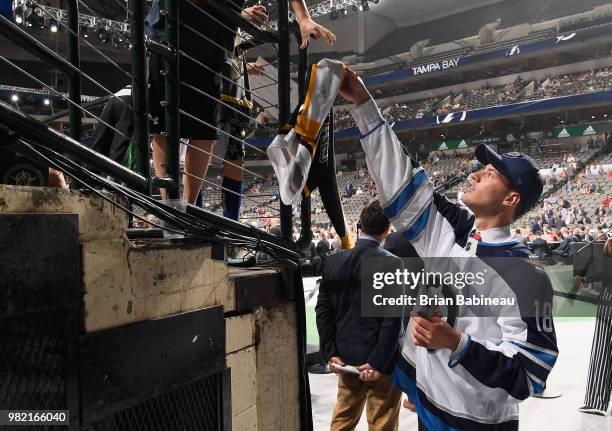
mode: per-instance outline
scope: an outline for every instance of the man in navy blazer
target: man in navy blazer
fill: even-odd
[[[362,209],[360,223],[363,235],[358,239],[354,248],[328,256],[324,266],[316,308],[316,318],[322,354],[332,370],[338,374],[338,394],[331,425],[331,431],[352,430],[359,422],[364,406],[367,405],[367,417],[370,430],[395,430],[398,426],[399,404],[402,394],[393,384],[388,376],[393,369],[398,352],[398,341],[402,319],[393,317],[362,317],[362,299],[361,284],[362,270],[368,258],[384,258],[384,268],[402,268],[402,260],[381,247],[388,233],[390,224],[377,200]],[[336,365],[353,365],[360,373],[354,374],[339,370]]]

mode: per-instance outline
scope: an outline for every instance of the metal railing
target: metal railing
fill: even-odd
[[[180,176],[195,176],[179,166],[179,151],[181,135],[180,119],[189,118],[227,135],[225,131],[198,118],[181,107],[180,95],[182,85],[205,98],[211,95],[180,81],[181,60],[189,60],[204,71],[208,66],[181,50],[179,34],[182,28],[199,34],[180,20],[180,2],[189,0],[165,0],[162,13],[165,20],[164,43],[145,40],[145,0],[128,0],[126,8],[131,41],[131,72],[126,71],[81,35],[79,5],[88,6],[80,0],[65,0],[66,10],[58,24],[67,31],[67,55],[65,59],[7,18],[0,16],[0,35],[66,76],[69,89],[67,96],[3,56],[0,60],[68,103],[68,109],[54,114],[41,122],[21,112],[13,106],[0,101],[0,134],[4,135],[1,143],[32,159],[64,172],[77,182],[137,218],[141,218],[125,202],[144,209],[170,225],[162,226],[169,231],[182,233],[206,240],[264,252],[282,264],[287,270],[287,283],[294,291],[298,326],[298,350],[300,369],[304,371],[299,383],[301,401],[300,418],[302,430],[312,429],[308,380],[305,370],[305,314],[296,246],[292,238],[292,206],[281,205],[280,212],[282,238],[219,216],[190,205],[185,213],[151,198],[152,185],[164,186],[170,199],[179,198]],[[257,27],[233,10],[220,7],[214,0],[201,0],[198,5],[190,3],[194,13],[201,13],[225,27],[239,28],[252,36],[241,45],[250,47],[272,44],[276,45],[279,124],[285,124],[290,119],[290,39],[293,32],[289,22],[288,1],[278,1],[278,32]],[[149,52],[163,57],[163,71],[165,83],[164,106],[167,176],[152,178],[149,124],[149,111],[146,57]],[[96,118],[100,125],[108,127],[129,141],[135,150],[136,161],[134,171],[81,144],[83,132],[83,113]],[[97,80],[81,69],[81,43],[92,49],[131,80],[131,102],[121,99]],[[132,112],[133,131],[130,137],[90,111],[105,102],[115,102]],[[81,85],[86,81],[105,95],[92,103],[81,103]],[[68,115],[69,137],[55,130],[49,124]],[[300,56],[301,83],[299,91],[304,92],[307,52],[303,49]],[[125,197],[125,201],[115,201],[100,189]],[[31,0],[32,4],[52,18],[52,11]],[[310,211],[301,220],[309,227]],[[191,149],[213,155],[205,150],[191,145]],[[205,42],[216,43],[200,34]],[[209,183],[220,189],[235,193],[215,184]],[[309,208],[309,201],[305,199],[304,208]],[[229,135],[246,145],[243,139]]]
[[[165,0],[162,12],[165,19],[164,41],[160,43],[144,38],[144,0],[129,0],[126,6],[127,23],[124,28],[129,28],[131,40],[131,72],[126,71],[93,45],[81,32],[79,6],[90,8],[80,0],[67,0],[58,25],[66,31],[68,55],[64,58],[43,44],[19,26],[4,17],[0,17],[0,34],[67,77],[69,89],[67,97],[4,57],[0,59],[68,103],[68,109],[56,113],[43,120],[47,125],[68,115],[70,140],[60,136],[50,128],[44,128],[17,114],[10,105],[0,105],[0,117],[7,119],[15,117],[20,118],[11,128],[24,127],[29,130],[14,130],[58,151],[85,162],[96,170],[109,175],[150,195],[152,185],[165,188],[170,199],[179,198],[180,177],[187,175],[194,177],[194,173],[186,173],[179,167],[180,119],[189,118],[217,129],[222,135],[226,132],[193,116],[180,108],[180,87],[189,85],[180,82],[180,60],[188,59],[203,69],[209,67],[181,50],[179,36],[181,27],[189,28],[179,17],[180,2],[185,0]],[[273,106],[278,107],[278,123],[282,125],[289,120],[292,108],[290,104],[290,40],[293,32],[300,43],[298,27],[291,28],[287,1],[278,1],[278,31],[258,27],[234,11],[220,6],[213,0],[203,0],[197,5],[190,3],[194,13],[200,13],[228,28],[238,28],[251,36],[240,45],[244,48],[272,44],[276,47],[278,78],[274,80],[278,89],[278,104]],[[132,100],[128,107],[133,113],[133,135],[127,136],[92,113],[91,109],[114,99],[120,103],[127,104],[93,77],[83,72],[80,67],[81,45],[91,48],[131,80]],[[168,173],[162,178],[152,176],[150,165],[151,154],[150,147],[146,57],[150,53],[154,53],[164,58],[165,94],[163,102],[165,116],[167,148],[165,166]],[[98,124],[108,127],[130,140],[135,150],[135,177],[104,156],[84,150],[79,144],[83,136],[83,113],[98,119]],[[291,244],[293,221],[291,207],[281,204],[279,212],[282,236]],[[98,89],[105,95],[92,103],[81,102],[81,86],[84,81]],[[307,50],[301,50],[299,55],[300,81],[300,93],[305,92]],[[51,19],[55,19],[54,11],[34,0],[30,3]],[[301,220],[305,226],[310,226],[308,204],[305,199]],[[263,153],[259,148],[251,146],[245,140],[233,137],[254,150]],[[201,34],[204,43],[217,43]],[[192,89],[204,97],[212,97],[201,90]],[[194,150],[210,154],[205,150],[191,146]],[[212,184],[216,188],[222,189],[220,185]],[[142,188],[143,178],[146,185]]]

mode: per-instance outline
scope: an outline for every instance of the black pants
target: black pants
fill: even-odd
[[[610,399],[610,392],[612,385],[612,306],[606,304],[612,301],[612,286],[603,285],[600,300],[605,303],[598,306],[596,322],[591,354],[585,400],[585,405],[601,410],[607,410]]]

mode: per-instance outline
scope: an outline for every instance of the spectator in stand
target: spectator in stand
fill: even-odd
[[[594,74],[590,71],[580,72],[575,74],[553,77],[538,84],[532,94],[527,94],[526,87],[529,83],[518,77],[514,82],[495,88],[490,88],[487,84],[481,88],[462,91],[463,97],[460,101],[453,100],[452,104],[439,105],[440,101],[437,97],[413,102],[398,102],[388,105],[380,105],[381,109],[390,122],[416,118],[421,118],[438,114],[442,115],[452,112],[459,112],[479,108],[522,102],[539,99],[580,94],[597,91],[603,91],[611,88],[611,72],[603,69]],[[345,110],[335,110],[335,123],[338,130],[355,126],[350,113]],[[585,144],[580,151],[584,153],[589,148],[593,148],[596,143],[590,137],[589,144]],[[382,90],[382,97],[402,93],[400,89],[389,91]],[[603,144],[604,137],[600,140]],[[565,173],[570,176],[570,171]]]
[[[603,226],[599,226],[595,234],[596,242],[604,242],[607,240],[607,236],[603,229]]]
[[[582,237],[583,241],[588,242],[593,241],[595,238],[593,234],[592,235],[591,230],[589,226],[585,226],[583,229]]]
[[[269,232],[274,235],[278,237],[281,237],[281,230],[279,220],[276,218],[271,218],[270,221]]]
[[[552,252],[556,263],[562,263],[562,258],[568,258],[571,248],[571,243],[580,241],[580,229],[576,228],[571,232],[566,229],[563,230],[562,235],[563,238],[561,242],[558,247],[554,250]]]
[[[546,240],[542,238],[542,231],[535,231],[535,237],[531,243],[531,248],[533,252],[539,259],[543,259],[551,255],[550,248]]]
[[[353,195],[354,191],[354,187],[352,183],[353,182],[348,182],[346,186],[346,196],[347,198],[351,198]]]
[[[537,216],[536,216],[529,220],[529,231],[533,234],[534,234],[538,231],[541,231],[542,227],[539,220]]]
[[[320,274],[328,253],[329,253],[331,247],[329,242],[327,239],[326,231],[322,230],[319,233],[319,240],[316,246],[316,253],[319,259],[317,260],[316,274]]]
[[[589,225],[593,222],[592,221],[588,215],[589,214],[587,214],[583,212],[581,216],[578,217],[577,222],[579,224]]]
[[[515,240],[525,245],[527,245],[527,239],[523,234],[522,230],[520,228],[516,228],[513,236],[514,240]]]
[[[554,221],[554,228],[558,231],[562,230],[560,229],[566,226],[564,219],[563,221],[563,217],[560,212],[557,217]]]
[[[567,209],[571,208],[571,204],[568,200],[564,199],[560,199],[559,202],[559,207]]]
[[[571,209],[567,211],[567,214],[565,218],[565,223],[567,226],[575,224],[576,220],[576,217],[573,210]]]

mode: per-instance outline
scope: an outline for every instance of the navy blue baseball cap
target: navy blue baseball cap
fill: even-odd
[[[484,165],[490,164],[509,180],[513,187],[519,194],[521,198],[521,214],[532,208],[537,202],[541,195],[543,190],[543,182],[539,174],[539,169],[536,163],[528,156],[522,153],[516,152],[512,152],[499,155],[486,144],[480,144],[475,151],[475,155],[478,161]]]

